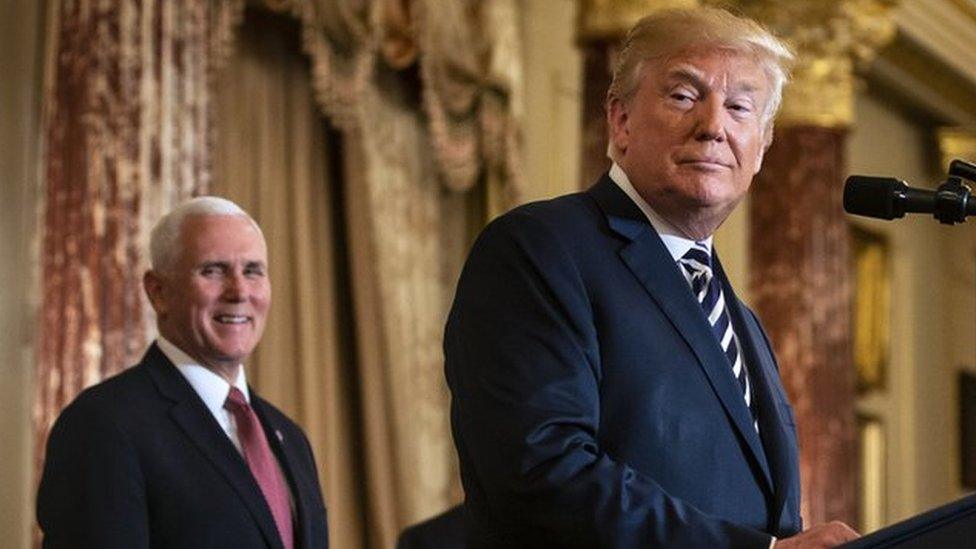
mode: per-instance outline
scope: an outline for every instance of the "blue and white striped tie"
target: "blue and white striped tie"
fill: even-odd
[[[713,275],[710,255],[705,244],[697,242],[678,262],[691,277],[692,291],[700,303],[713,331],[731,366],[732,371],[742,390],[746,404],[752,415],[754,427],[758,433],[758,421],[748,373],[743,360],[738,342],[731,323],[720,282]]]

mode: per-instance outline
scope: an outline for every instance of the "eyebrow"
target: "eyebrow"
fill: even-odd
[[[698,89],[704,89],[708,87],[704,79],[701,71],[692,65],[678,65],[669,69],[666,75],[668,79],[676,79],[688,81]],[[758,92],[760,87],[750,80],[739,80],[730,91],[734,93],[745,93],[752,94]]]
[[[226,269],[230,268],[230,262],[225,260],[206,260],[198,264],[197,268],[219,267],[220,268]],[[259,260],[249,260],[244,263],[244,268],[253,268],[255,267],[266,268],[266,262]]]

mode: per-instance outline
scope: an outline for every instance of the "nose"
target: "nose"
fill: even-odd
[[[717,96],[713,96],[699,102],[698,107],[698,117],[696,122],[695,137],[697,141],[715,141],[722,142],[726,140],[725,118],[725,110],[721,100]]]
[[[231,272],[225,279],[222,297],[225,301],[232,302],[241,302],[246,300],[246,282],[243,273]]]

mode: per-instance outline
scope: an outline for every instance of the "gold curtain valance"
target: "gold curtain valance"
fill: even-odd
[[[508,19],[498,14],[517,9],[513,0],[277,0],[265,2],[271,8],[287,10],[301,21],[303,46],[311,58],[316,97],[322,111],[340,128],[374,130],[363,125],[368,101],[364,101],[378,86],[374,80],[381,65],[399,72],[416,66],[420,79],[421,108],[429,131],[435,161],[444,185],[456,191],[469,190],[483,175],[504,183],[512,190],[518,188],[517,154],[519,137],[517,129],[518,103],[515,94],[521,75],[516,33],[495,21]]]

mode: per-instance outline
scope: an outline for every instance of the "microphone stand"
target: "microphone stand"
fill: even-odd
[[[964,222],[968,209],[973,207],[969,202],[972,197],[972,188],[962,180],[976,182],[976,165],[959,159],[954,159],[950,164],[947,180],[937,188],[933,216],[942,223],[950,225]]]

